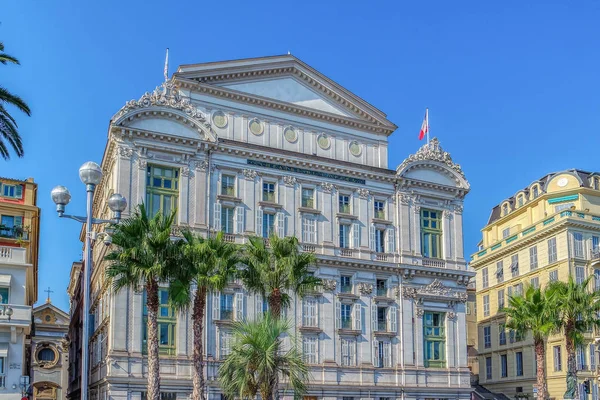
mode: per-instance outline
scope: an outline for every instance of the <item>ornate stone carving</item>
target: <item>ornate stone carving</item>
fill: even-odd
[[[369,190],[364,188],[359,188],[361,189],[357,189],[357,191],[356,191],[360,198],[365,199],[367,199],[368,198],[370,194]]]
[[[335,186],[331,183],[327,182],[322,182],[321,185],[322,190],[326,193],[330,193],[334,191],[335,190]]]
[[[296,177],[292,176],[284,176],[282,179],[283,181],[286,186],[292,186],[292,187],[296,185],[297,181]]]
[[[409,163],[427,160],[439,162],[444,164],[459,174],[464,179],[466,179],[463,171],[460,165],[453,162],[450,154],[444,151],[443,150],[437,138],[433,138],[430,142],[424,145],[414,154],[404,160],[398,169],[398,171],[403,170]]]
[[[186,177],[192,176],[191,175],[191,171],[189,167],[187,166],[185,166],[181,168],[181,176]]]
[[[203,161],[195,161],[195,162],[194,166],[196,170],[205,170],[208,168],[209,164],[210,163],[206,160],[201,160]]]
[[[416,316],[420,318],[423,317],[424,313],[424,309],[420,308],[417,308],[416,311]]]
[[[138,100],[131,100],[122,107],[113,118],[113,121],[133,110],[147,108],[155,106],[159,106],[166,107],[182,111],[189,117],[194,119],[210,131],[212,125],[207,120],[203,113],[193,104],[189,100],[182,97],[179,92],[173,80],[165,82],[159,86],[151,93],[147,92]]]
[[[463,206],[461,205],[454,205],[454,209],[455,213],[462,214],[463,210]]]
[[[322,286],[324,290],[331,291],[335,291],[337,287],[337,281],[333,279],[323,279],[322,282]]]
[[[449,210],[443,210],[443,214],[444,218],[449,219],[451,219],[452,215],[452,212]]]
[[[139,169],[144,170],[147,168],[147,160],[145,159],[140,158],[139,160],[138,158],[138,165]]]
[[[457,314],[453,311],[449,311],[446,315],[447,315],[448,320],[455,320],[457,318]]]
[[[362,282],[360,283],[358,283],[358,287],[359,291],[362,295],[370,295],[373,291],[373,286],[374,285]]]
[[[129,147],[121,146],[120,145],[117,149],[119,156],[127,158],[131,158],[133,154],[133,149]]]
[[[402,293],[401,292],[400,287],[398,286],[394,286],[393,289],[393,293],[394,293],[396,298],[400,298]]]
[[[415,205],[414,208],[414,212],[418,214],[419,212],[420,214],[420,211],[421,207],[419,205]]]
[[[243,169],[242,172],[245,177],[252,180],[256,178],[258,176],[258,172],[254,170],[248,169]]]
[[[403,204],[408,205],[410,203],[411,197],[411,196],[407,194],[401,193],[400,196],[400,202]]]
[[[446,301],[454,303],[455,302],[466,302],[468,296],[466,292],[459,292],[445,286],[436,278],[431,284],[417,288],[411,287],[403,287],[403,297],[407,299],[420,299],[424,297],[438,297],[446,298]]]
[[[416,299],[417,297],[417,290],[416,288],[408,287],[403,287],[402,292],[403,297],[407,299]]]
[[[447,296],[451,291],[451,289],[442,284],[437,278],[432,283],[426,286],[419,289],[418,292],[422,294],[429,294],[437,296]]]

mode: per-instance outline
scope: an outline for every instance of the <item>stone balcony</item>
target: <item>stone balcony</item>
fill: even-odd
[[[25,248],[16,247],[0,246],[0,264],[27,264],[26,252]]]

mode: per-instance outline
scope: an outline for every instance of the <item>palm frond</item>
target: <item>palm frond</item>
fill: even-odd
[[[11,93],[4,87],[0,86],[0,103],[5,103],[10,104],[16,107],[23,112],[29,116],[31,116],[31,111],[29,107],[25,102],[25,101],[18,96]]]

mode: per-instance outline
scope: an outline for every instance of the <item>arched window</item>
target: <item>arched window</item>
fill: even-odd
[[[38,361],[50,362],[54,361],[56,357],[55,353],[52,349],[48,348],[44,348],[38,352]]]
[[[517,203],[518,207],[522,207],[524,203],[524,197],[521,193],[520,195],[518,195],[517,199]]]
[[[502,215],[505,216],[508,214],[508,204],[503,204],[502,209]]]
[[[535,199],[539,196],[539,189],[537,185],[535,185],[534,187],[533,185],[532,192],[532,198]]]

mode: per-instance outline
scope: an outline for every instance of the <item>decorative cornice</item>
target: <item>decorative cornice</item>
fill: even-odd
[[[439,162],[444,164],[457,173],[466,181],[464,173],[460,165],[453,162],[451,155],[443,150],[437,138],[433,138],[430,142],[425,144],[415,153],[406,158],[398,168],[397,171],[401,171],[409,165],[410,163],[429,160]]]
[[[414,299],[414,300],[422,298],[443,298],[450,301],[454,301],[465,302],[467,299],[467,293],[456,291],[444,285],[436,278],[432,283],[426,286],[417,287],[403,287],[403,297],[406,299]]]
[[[191,89],[200,93],[206,94],[219,97],[238,102],[260,106],[294,114],[335,124],[376,133],[384,134],[389,136],[396,128],[395,126],[387,126],[354,118],[331,113],[297,105],[292,103],[283,102],[222,87],[204,84],[196,81],[178,77],[177,82],[183,89]]]
[[[138,100],[130,100],[113,116],[112,121],[115,121],[124,115],[134,110],[155,107],[166,107],[182,111],[185,115],[194,120],[204,127],[207,131],[211,132],[211,124],[207,120],[203,113],[193,104],[187,98],[183,98],[180,94],[177,86],[174,80],[170,80],[160,85],[151,93],[147,92]]]

